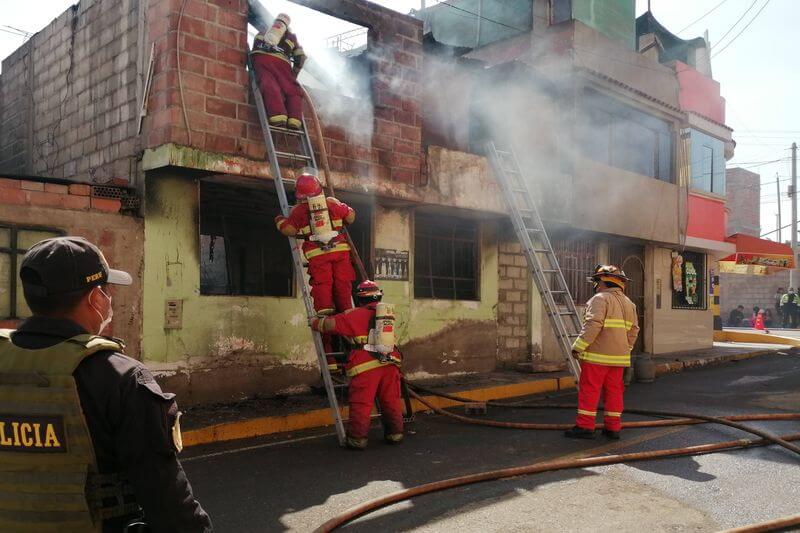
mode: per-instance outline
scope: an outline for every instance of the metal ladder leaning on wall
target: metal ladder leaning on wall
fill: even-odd
[[[580,365],[571,355],[573,341],[578,337],[581,327],[581,321],[566,282],[526,180],[513,149],[498,149],[493,140],[485,143],[485,149],[510,211],[512,223],[527,260],[530,271],[554,330],[567,365],[577,382],[580,375]]]
[[[290,209],[282,175],[280,169],[279,159],[291,160],[306,166],[317,168],[313,150],[304,119],[302,130],[297,131],[281,127],[270,126],[261,94],[252,64],[248,64],[251,87],[256,105],[270,164],[271,170],[283,215],[288,217]],[[320,333],[310,330],[332,415],[339,444],[344,447],[346,436],[340,410]],[[309,284],[306,279],[302,253],[297,239],[289,238],[295,274],[309,320],[316,315],[311,297]],[[296,153],[276,150],[274,138],[275,134],[284,136],[284,140],[289,141],[292,137],[298,142],[300,152]]]

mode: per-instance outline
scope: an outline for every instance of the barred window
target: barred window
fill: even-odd
[[[21,282],[19,278],[19,271],[24,255],[31,246],[44,239],[61,236],[66,233],[58,229],[35,227],[26,227],[0,222],[0,318],[9,319],[25,318],[32,315],[24,299]]]
[[[681,254],[682,260],[680,267],[680,282],[677,286],[673,279],[672,304],[672,309],[690,309],[703,310],[707,309],[706,288],[706,278],[705,255],[700,253],[690,252],[686,251]]]
[[[459,300],[479,300],[478,256],[480,240],[477,221],[471,220],[417,215],[415,219],[414,270],[414,297],[425,298]]]
[[[591,273],[598,262],[595,242],[587,239],[575,238],[555,238],[551,241],[556,256],[566,281],[569,290],[576,305],[584,305],[593,295],[593,287],[586,279]]]

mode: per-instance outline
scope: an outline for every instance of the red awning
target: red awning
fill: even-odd
[[[784,270],[795,268],[795,263],[790,246],[772,241],[742,234],[736,234],[726,237],[726,241],[735,244],[737,252],[724,258],[719,261],[720,272],[763,275],[770,274]]]

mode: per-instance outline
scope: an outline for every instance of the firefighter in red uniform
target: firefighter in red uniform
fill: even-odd
[[[383,421],[386,442],[399,445],[403,438],[403,413],[401,401],[401,355],[394,344],[394,317],[391,304],[381,304],[382,292],[374,282],[368,280],[359,284],[356,291],[357,307],[333,316],[316,318],[312,322],[311,328],[322,333],[342,335],[349,339],[353,347],[348,356],[346,367],[350,381],[348,390],[349,408],[349,422],[347,432],[347,447],[361,451],[366,447],[372,409],[377,395]]]
[[[302,89],[296,79],[306,59],[302,48],[289,28],[290,18],[285,14],[279,14],[269,29],[256,35],[251,53],[256,74],[270,125],[300,130],[302,125],[303,99]]]
[[[342,232],[344,225],[352,224],[355,219],[355,211],[347,205],[332,197],[325,197],[315,169],[305,166],[296,182],[295,196],[298,203],[291,209],[288,218],[278,214],[275,220],[278,229],[282,234],[303,240],[302,249],[308,262],[311,290],[315,311],[320,315],[330,315],[352,308],[352,283],[357,278],[350,259],[350,247],[345,236]],[[329,336],[324,336],[326,352],[333,352]],[[337,366],[333,358],[328,358],[330,370],[336,370]]]
[[[612,265],[598,265],[589,280],[593,282],[596,294],[587,303],[584,323],[579,336],[572,345],[572,356],[581,361],[581,372],[579,381],[578,412],[575,427],[565,432],[565,436],[572,438],[594,439],[595,435],[595,422],[597,406],[602,393],[604,402],[604,435],[612,439],[619,439],[623,401],[624,386],[623,377],[625,368],[630,366],[630,355],[639,331],[637,310],[635,304],[624,295],[625,282],[629,280],[620,269]]]

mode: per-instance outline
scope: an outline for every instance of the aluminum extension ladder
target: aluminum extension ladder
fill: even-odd
[[[249,72],[251,84],[270,164],[270,166],[283,215],[288,217],[290,209],[282,175],[280,169],[279,159],[289,160],[317,168],[312,145],[307,132],[306,124],[304,119],[302,130],[294,130],[283,127],[276,127],[269,124],[265,108],[252,65],[250,64]],[[310,330],[331,411],[338,440],[341,446],[345,445],[346,437],[345,430],[326,356],[340,354],[326,354],[320,333]],[[310,287],[306,278],[304,264],[300,246],[296,239],[289,238],[295,274],[299,285],[309,322],[316,314],[310,292]],[[274,135],[281,135],[290,147],[292,138],[296,141],[300,152],[276,151]]]
[[[557,337],[560,348],[569,368],[577,383],[580,373],[580,365],[571,355],[573,342],[579,335],[581,328],[581,321],[559,264],[535,203],[529,186],[515,154],[511,148],[503,150],[498,149],[492,140],[485,143],[486,152],[510,210],[512,223],[527,260],[532,276]]]

